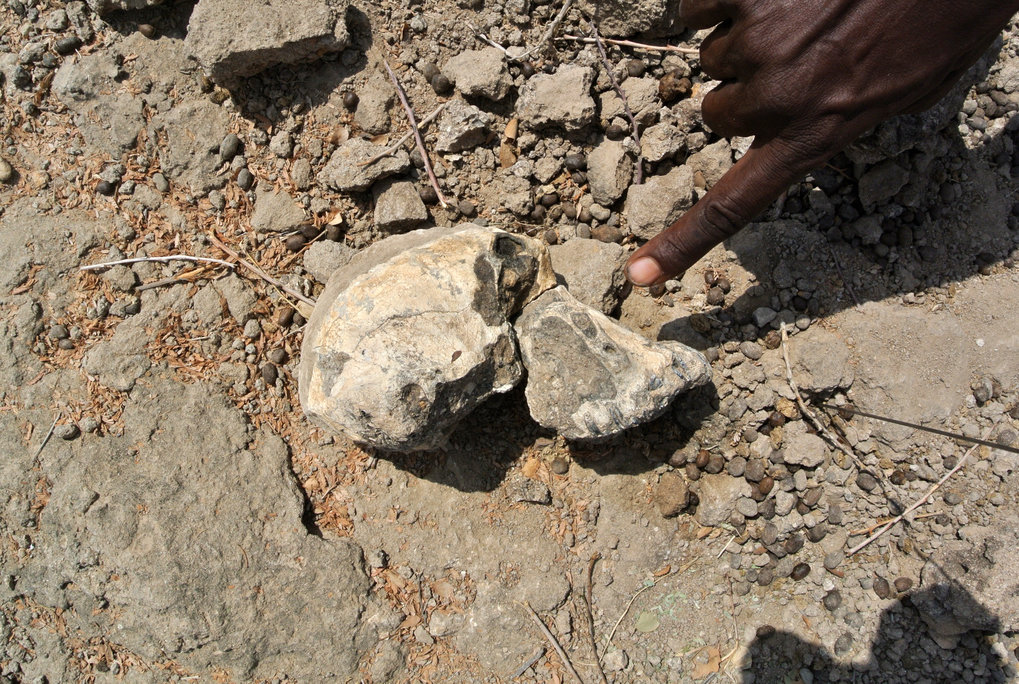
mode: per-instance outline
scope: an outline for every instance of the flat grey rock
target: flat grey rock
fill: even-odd
[[[589,67],[574,65],[562,65],[553,74],[537,74],[529,79],[521,90],[516,110],[522,126],[531,129],[541,129],[548,128],[562,130],[568,133],[579,132],[595,120],[596,112],[596,103],[590,94],[595,72]]]
[[[436,145],[436,150],[441,153],[455,153],[472,149],[485,142],[489,134],[489,127],[492,122],[492,116],[476,107],[456,98],[450,102],[439,118]]]
[[[653,176],[640,185],[633,185],[628,189],[624,208],[624,213],[630,233],[637,237],[647,240],[654,237],[681,217],[693,205],[693,173],[689,166],[683,165],[674,169],[664,176]]]
[[[526,307],[515,325],[528,378],[525,394],[532,417],[543,426],[554,429],[567,438],[587,440],[608,437],[661,415],[679,393],[709,381],[711,368],[699,352],[675,342],[652,342],[583,304],[561,286],[543,294]]]
[[[290,231],[305,223],[307,217],[304,209],[298,205],[290,195],[285,192],[272,190],[268,191],[256,190],[256,196],[254,208],[251,218],[251,227],[261,233],[278,233]]]
[[[481,97],[496,101],[503,99],[508,93],[512,84],[504,53],[495,47],[486,47],[479,50],[467,50],[453,57],[442,68],[443,73],[456,87],[463,94],[470,97]]]
[[[416,185],[412,181],[390,179],[378,183],[373,189],[375,204],[373,216],[376,227],[386,233],[405,231],[413,228],[428,220],[428,212],[421,198]]]
[[[624,260],[624,249],[616,243],[607,243],[592,239],[574,238],[561,245],[552,245],[548,249],[556,276],[579,301],[607,315],[611,314],[619,305],[620,292],[625,282],[623,270]]]
[[[702,525],[712,527],[728,523],[731,513],[736,510],[737,502],[744,497],[748,497],[752,494],[750,485],[744,478],[735,478],[725,473],[703,475],[695,484],[695,489],[698,495],[699,501],[695,515],[698,522]]]
[[[587,17],[591,17],[600,32],[609,37],[628,37],[640,34],[651,37],[674,36],[683,31],[684,26],[680,18],[680,0],[581,0],[579,6]]]
[[[617,141],[604,140],[588,155],[587,166],[588,164],[587,176],[591,193],[595,202],[604,206],[611,206],[625,193],[633,177],[634,163],[623,144]]]
[[[362,191],[368,190],[377,180],[404,172],[410,167],[410,160],[407,152],[401,149],[370,164],[364,164],[386,148],[359,138],[352,138],[340,146],[334,151],[327,164],[317,176],[318,182],[330,188],[341,192]]]
[[[226,177],[215,175],[220,166],[219,147],[231,124],[230,116],[224,109],[206,100],[197,100],[182,104],[153,119],[153,127],[166,135],[166,144],[157,147],[163,173],[169,178],[187,183],[195,192],[206,192],[211,189],[221,187],[226,183]]]
[[[459,230],[418,231],[373,245],[332,276],[316,307],[303,340],[299,375],[300,404],[312,421],[366,444],[387,451],[428,450],[442,445],[457,422],[492,394],[510,391],[523,374],[509,320],[535,295],[554,285],[554,275],[542,244],[528,238],[468,224]]]
[[[350,36],[347,25],[348,0],[262,0],[255,8],[243,0],[200,0],[191,14],[185,43],[214,80],[228,87],[235,85],[239,79],[256,74],[270,66],[281,64],[293,64],[312,61],[327,53],[342,51],[350,45]]]
[[[87,0],[88,4],[92,10],[101,16],[116,11],[136,10],[151,6],[155,6],[163,4],[164,0]]]

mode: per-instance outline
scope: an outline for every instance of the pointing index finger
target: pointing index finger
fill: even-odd
[[[805,173],[827,159],[828,155],[803,155],[781,137],[760,144],[756,141],[742,158],[680,219],[633,254],[628,261],[626,273],[629,280],[639,286],[649,286],[661,283],[685,271],[716,245],[735,234],[760,213]]]

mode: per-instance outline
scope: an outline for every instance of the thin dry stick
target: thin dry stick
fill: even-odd
[[[595,660],[602,684],[609,684],[603,668],[597,646],[593,613],[592,607],[593,603],[593,573],[595,565],[600,558],[600,554],[596,552],[591,557],[587,568],[586,577],[586,584],[584,597],[588,627],[588,636],[590,644]]]
[[[808,408],[799,391],[793,375],[788,353],[787,343],[788,339],[786,325],[783,320],[780,327],[782,352],[786,368],[786,375],[787,381],[795,396],[800,411],[814,426],[826,440],[850,458],[862,472],[868,470],[853,451],[841,443]]]
[[[198,257],[186,255],[170,255],[166,256],[131,258],[83,266],[79,267],[79,271],[84,271],[99,270],[119,265],[123,265],[144,262],[155,262],[186,261],[218,264],[232,269],[236,266],[229,262],[219,259],[214,258]]]
[[[258,266],[245,260],[235,251],[229,247],[217,237],[214,231],[210,231],[209,236],[212,242],[223,251],[237,260],[239,264],[245,267],[257,276],[267,282],[271,284],[295,298],[313,307],[316,302],[278,280],[269,275]]]
[[[877,531],[865,540],[848,551],[848,555],[852,556],[864,548],[887,531],[914,510],[925,503],[943,484],[963,466],[969,457],[976,449],[980,445],[974,445],[966,452],[956,465],[928,490],[926,494],[915,502],[899,515],[889,521]],[[985,436],[989,435],[991,431],[988,431]]]
[[[35,461],[39,456],[48,442],[54,431],[56,425],[61,415],[59,411],[51,424],[47,433],[33,456],[33,461]]]
[[[543,47],[551,38],[554,33],[562,22],[575,0],[566,0],[563,6],[537,44],[520,55],[514,57],[507,55],[512,59],[518,61],[522,61],[535,52]]]
[[[870,534],[883,525],[895,519],[893,517],[882,519],[865,528],[849,531],[848,536],[857,536]],[[912,518],[916,520],[939,516],[942,512],[933,512],[917,515]]]
[[[444,209],[449,206],[440,188],[432,168],[427,151],[424,145],[413,110],[410,105],[405,92],[387,61],[383,59],[385,67],[397,91],[398,96],[408,117],[413,134],[422,157],[426,172],[435,191],[439,202]]]
[[[663,46],[647,44],[626,40],[602,38],[605,43],[622,46],[655,51],[659,51],[674,52],[682,54],[699,54],[699,49],[693,48],[686,48],[668,45]],[[565,34],[561,37],[565,39],[591,44],[596,42],[594,38],[569,34]]]
[[[835,252],[830,243],[828,243],[828,249],[830,253],[837,272],[847,292],[848,292],[856,307],[860,307],[860,302],[855,293],[855,292],[844,274],[839,260]]]
[[[564,664],[572,675],[580,684],[584,684],[583,680],[579,676],[565,652],[549,629],[526,601],[520,604],[527,610],[533,620],[542,632],[547,640],[557,653]]]
[[[635,185],[641,185],[643,180],[643,157],[641,151],[641,145],[638,126],[630,108],[625,94],[622,90],[612,71],[612,66],[608,59],[604,46],[595,25],[590,23],[591,30],[604,67],[615,92],[622,101],[624,112],[632,127],[632,138],[635,144],[637,152],[637,159],[635,163]]]
[[[515,679],[519,677],[539,659],[545,654],[547,650],[544,646],[540,646],[528,659],[527,661],[523,663],[511,677],[511,679]]]
[[[385,150],[379,153],[367,161],[360,163],[360,166],[367,166],[372,164],[385,157],[394,153],[408,140],[414,135],[414,130],[408,130],[398,141]],[[417,128],[420,130],[433,120],[445,109],[449,103],[448,101],[441,104],[427,116],[417,124]]]

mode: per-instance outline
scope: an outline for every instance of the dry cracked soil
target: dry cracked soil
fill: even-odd
[[[1019,639],[1019,331],[1019,149],[1019,29],[1011,26],[937,112],[889,123],[794,186],[756,223],[667,286],[649,291],[620,288],[619,260],[698,197],[745,151],[748,141],[719,139],[698,118],[699,99],[711,85],[698,69],[699,35],[675,25],[676,2],[521,0],[302,0],[298,2],[95,0],[2,0],[0,9],[0,682],[324,681],[419,682],[576,681],[647,682],[994,682],[1015,680]],[[590,257],[561,267],[570,286],[648,338],[679,340],[706,354],[713,382],[680,398],[663,417],[601,444],[571,443],[532,422],[520,389],[486,402],[439,451],[396,456],[373,453],[308,423],[297,400],[296,373],[303,326],[329,274],[357,251],[393,232],[468,220],[526,234]],[[412,142],[372,165],[358,162],[396,142],[410,126],[384,66],[391,63],[419,119],[449,103],[422,131],[444,204]],[[983,446],[833,409],[846,406],[983,440]],[[590,41],[592,21],[607,36],[638,43],[607,45],[607,64]],[[611,80],[626,92],[643,140],[638,148]],[[858,551],[870,534],[904,511],[905,517]],[[633,163],[643,164],[646,189],[632,179]],[[806,404],[797,403],[783,355]]]

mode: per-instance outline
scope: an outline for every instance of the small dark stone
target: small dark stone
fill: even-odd
[[[606,137],[611,140],[618,140],[623,138],[627,133],[627,129],[617,124],[610,124],[605,130]]]
[[[777,541],[778,529],[776,525],[769,522],[764,525],[761,534],[761,541],[766,545],[772,545]]]
[[[801,550],[804,544],[803,536],[798,533],[794,533],[786,539],[783,546],[786,552],[791,555],[796,553]]]
[[[686,77],[682,71],[678,70],[674,70],[665,74],[659,82],[659,96],[666,105],[672,105],[690,93],[692,86],[690,79]]]
[[[769,415],[767,423],[773,427],[779,427],[783,425],[786,421],[785,416],[781,413],[777,411],[774,411]]]
[[[267,356],[272,363],[279,365],[281,365],[285,363],[287,359],[287,352],[281,348],[275,348],[269,352]]]
[[[731,283],[726,277],[722,276],[718,278],[716,285],[723,293],[727,294],[731,289]]]
[[[954,469],[958,462],[958,458],[954,455],[950,455],[943,457],[943,467],[949,470]]]
[[[755,458],[748,461],[744,473],[744,477],[749,481],[755,483],[761,482],[767,474],[766,465],[763,459],[759,459]]]
[[[809,574],[811,569],[809,564],[802,562],[794,566],[790,575],[791,579],[798,581],[806,578]]]
[[[112,196],[116,189],[114,184],[104,180],[101,180],[96,186],[96,192],[101,195],[108,196]]]
[[[291,252],[298,252],[306,245],[306,239],[302,234],[298,233],[288,237],[285,244],[287,249]]]
[[[873,589],[875,593],[879,598],[884,599],[888,598],[891,592],[889,583],[884,578],[876,577],[873,583]]]
[[[445,75],[438,73],[430,79],[430,85],[437,94],[442,95],[446,95],[451,93],[453,89],[453,85]]]
[[[758,513],[759,517],[768,520],[774,519],[775,513],[775,498],[770,498],[758,504]]]
[[[254,182],[254,177],[248,169],[242,168],[238,173],[236,180],[237,186],[246,191],[251,188]]]
[[[298,311],[293,314],[293,324],[301,327],[305,325],[307,321],[305,317]]]
[[[261,367],[261,374],[264,381],[268,386],[274,386],[278,377],[278,371],[276,366],[270,362]]]
[[[746,459],[740,456],[736,456],[729,461],[726,465],[726,469],[729,474],[734,477],[742,477],[745,472],[747,463]]]
[[[541,205],[547,208],[551,207],[560,202],[560,197],[557,193],[553,192],[549,192],[542,195],[540,201]]]
[[[67,339],[69,336],[69,332],[65,325],[60,324],[56,324],[51,326],[48,333],[51,338],[57,340]]]
[[[776,629],[770,625],[763,625],[758,627],[756,631],[756,637],[761,640],[768,639],[776,633]]]
[[[359,96],[353,91],[348,90],[343,93],[341,100],[343,107],[349,111],[354,111],[358,107],[359,101]]]
[[[713,269],[708,269],[704,271],[703,277],[706,284],[710,287],[716,285],[719,277],[718,272]]]
[[[906,481],[906,474],[901,470],[897,469],[893,471],[889,477],[890,482],[895,485],[903,485]]]
[[[635,77],[640,77],[645,73],[646,67],[645,63],[641,60],[635,59],[627,61],[626,67],[628,76]]]
[[[725,295],[721,289],[717,287],[713,287],[709,289],[706,298],[707,305],[717,306],[724,303]]]
[[[81,39],[76,36],[72,35],[70,36],[62,37],[55,42],[54,49],[59,55],[67,55],[72,53],[82,45]]]
[[[143,23],[138,26],[138,31],[145,37],[149,39],[155,38],[157,34],[155,27],[151,24]]]
[[[564,164],[569,171],[576,171],[586,169],[587,163],[585,155],[578,153],[569,153],[564,160]]]
[[[819,502],[823,492],[822,488],[818,487],[813,487],[815,488],[808,489],[801,498],[803,503],[810,508],[815,507]]]
[[[618,243],[622,241],[623,235],[619,229],[613,226],[604,225],[600,225],[591,229],[591,237],[605,243]]]
[[[857,486],[863,491],[870,492],[874,490],[877,486],[877,481],[870,473],[864,472],[860,472],[857,477],[856,482]]]
[[[520,64],[521,73],[525,78],[529,78],[534,75],[535,71],[534,65],[529,61],[525,61]]]
[[[278,316],[278,323],[280,326],[285,328],[291,325],[294,319],[295,309],[288,307],[281,310]]]
[[[653,285],[648,288],[648,292],[652,297],[659,298],[665,294],[666,290],[664,284],[659,284],[657,285]]]
[[[429,205],[435,205],[438,201],[437,191],[429,184],[418,186],[418,194],[424,204]]]
[[[913,579],[906,577],[900,577],[895,579],[893,584],[896,591],[900,593],[904,593],[908,591],[912,588],[913,584]]]
[[[557,244],[559,240],[557,232],[553,229],[549,229],[543,232],[542,237],[544,242],[549,245],[553,245]]]
[[[325,229],[325,238],[330,241],[335,242],[339,242],[343,240],[343,232],[340,226],[334,225],[327,225]]]
[[[836,655],[843,655],[851,649],[853,641],[852,635],[844,634],[836,639],[833,648]]]
[[[579,170],[572,172],[571,177],[574,183],[578,185],[584,185],[587,181],[587,177],[585,172]]]
[[[774,570],[769,567],[765,567],[760,570],[757,581],[757,584],[762,587],[770,585],[774,579]]]
[[[823,599],[823,604],[827,610],[834,611],[841,605],[842,599],[840,592],[836,589],[833,589],[826,594]]]
[[[686,475],[688,480],[694,481],[699,480],[701,476],[701,472],[695,464],[689,463],[684,466],[684,471]]]
[[[708,462],[704,469],[708,474],[717,474],[721,472],[725,465],[725,460],[720,454],[714,454],[709,457]]]
[[[838,504],[830,504],[827,517],[830,524],[837,525],[841,524],[843,517],[843,512],[841,508]]]
[[[552,472],[557,475],[565,475],[569,470],[569,463],[565,458],[558,456],[552,460],[551,467]]]
[[[774,484],[773,478],[769,476],[765,476],[757,485],[759,488],[762,494],[767,495],[772,491]]]
[[[299,228],[299,232],[304,236],[306,240],[311,240],[317,237],[321,230],[312,224],[308,223],[303,225]]]
[[[58,341],[57,345],[60,349],[67,350],[74,349],[74,342],[69,339],[62,339]]]
[[[809,541],[813,543],[818,543],[823,540],[829,530],[827,524],[822,522],[807,530],[806,532],[806,536]]]
[[[796,512],[801,515],[805,515],[810,511],[809,507],[804,504],[801,500],[797,500],[795,507]]]
[[[477,207],[472,201],[464,199],[458,203],[458,209],[463,216],[467,218],[474,218],[477,214]]]

